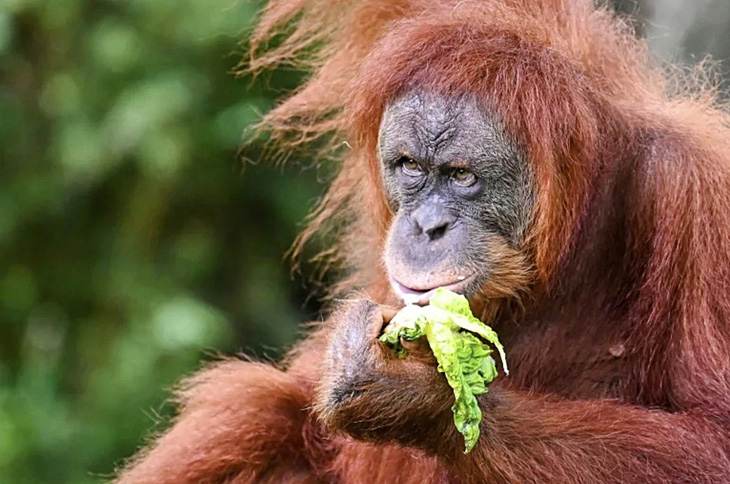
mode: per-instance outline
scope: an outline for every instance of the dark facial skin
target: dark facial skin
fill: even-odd
[[[510,287],[523,275],[520,264],[509,264],[510,259],[520,258],[533,199],[526,159],[496,118],[470,97],[454,98],[415,90],[397,99],[387,108],[381,123],[378,148],[386,197],[394,214],[385,253],[385,260],[394,293],[406,303],[426,304],[435,288],[445,286],[474,300],[480,296],[489,297],[488,285]],[[455,430],[452,412],[453,394],[439,370],[425,337],[415,341],[401,341],[407,349],[407,358],[400,358],[376,339],[390,321],[396,310],[364,300],[349,302],[332,320],[337,322],[328,330],[329,344],[322,368],[326,379],[319,385],[316,406],[321,421],[330,428],[343,431],[356,438],[377,443],[394,442],[423,449],[443,456],[461,450],[462,440]]]
[[[412,91],[396,99],[386,110],[379,131],[379,155],[387,199],[395,215],[386,250],[386,263],[395,294],[408,302],[427,303],[430,290],[443,286],[468,295],[476,293],[492,276],[502,247],[519,250],[529,218],[533,198],[525,158],[495,117],[486,111],[471,97],[449,97],[421,91]]]

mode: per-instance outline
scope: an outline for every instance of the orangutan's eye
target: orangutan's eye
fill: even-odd
[[[466,187],[472,186],[476,182],[477,178],[472,172],[468,170],[463,168],[459,168],[454,171],[452,178],[455,184],[459,186]]]
[[[401,160],[401,166],[402,170],[406,175],[411,176],[420,176],[424,173],[417,161],[407,157],[403,157]]]

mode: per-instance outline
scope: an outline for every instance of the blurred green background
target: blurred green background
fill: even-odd
[[[284,256],[309,208],[322,190],[315,172],[293,168],[281,169],[267,162],[261,140],[249,144],[240,152],[242,132],[302,79],[300,73],[280,70],[253,80],[232,75],[261,2],[219,0],[0,0],[0,482],[97,482],[110,475],[122,459],[132,454],[155,424],[171,413],[165,399],[172,384],[220,351],[275,358],[297,338],[299,322],[318,317],[316,298],[306,298],[315,288],[305,286],[306,274],[292,276]],[[622,10],[636,13],[638,19],[665,18],[663,27],[647,22],[656,32],[644,32],[660,54],[685,60],[712,51],[720,60],[728,55],[729,1],[702,0],[675,18],[665,12],[682,8],[681,1],[659,0],[649,3],[617,2]],[[244,165],[242,157],[262,163]]]
[[[276,169],[270,164],[245,165],[241,157],[262,160],[261,143],[249,144],[239,157],[242,132],[272,106],[273,99],[296,84],[299,76],[291,72],[264,76],[255,83],[230,74],[241,58],[239,46],[260,5],[232,0],[31,1],[13,1],[0,8],[0,409],[0,482],[91,482],[111,473],[114,464],[133,453],[158,416],[169,413],[164,390],[217,351],[275,357],[296,338],[298,323],[316,316],[316,307],[303,305],[307,294],[300,277],[292,277],[284,255],[308,209],[321,190],[312,172]]]

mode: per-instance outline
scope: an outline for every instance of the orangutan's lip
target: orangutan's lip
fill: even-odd
[[[403,284],[391,276],[389,277],[391,285],[396,295],[406,304],[413,304],[424,305],[428,304],[430,298],[439,287],[445,288],[457,293],[464,293],[466,289],[476,277],[475,274],[470,276],[460,276],[458,281],[425,289],[414,289]]]

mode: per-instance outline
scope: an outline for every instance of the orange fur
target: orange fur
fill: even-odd
[[[375,148],[380,118],[389,100],[415,85],[444,93],[474,93],[485,108],[496,111],[527,153],[538,196],[525,247],[514,253],[504,248],[502,279],[485,288],[484,314],[491,316],[509,353],[511,375],[496,382],[485,400],[482,440],[468,457],[454,450],[451,427],[420,428],[426,453],[403,444],[366,444],[341,434],[356,417],[328,414],[326,419],[336,432],[324,428],[310,412],[316,386],[325,395],[338,379],[322,363],[331,330],[349,324],[344,313],[336,313],[290,354],[285,371],[254,363],[227,362],[194,376],[181,393],[182,411],[172,428],[121,473],[120,482],[495,482],[725,482],[730,474],[730,118],[702,77],[671,75],[651,61],[645,43],[635,38],[626,22],[584,0],[271,0],[252,38],[251,70],[285,64],[311,69],[311,78],[263,119],[274,139],[289,149],[314,140],[334,149],[347,141],[351,150],[335,149],[339,171],[294,251],[314,235],[332,230],[337,241],[322,257],[344,275],[331,292],[338,295],[362,289],[376,304],[394,304],[381,259],[391,216],[383,197]],[[417,421],[424,402],[444,402],[445,386],[435,380],[418,384],[423,371],[371,359],[366,363],[385,367],[393,382],[403,382],[403,399],[392,402],[399,388],[386,388],[352,407],[369,418],[371,441],[394,439],[387,427],[405,419]]]
[[[176,395],[181,408],[173,428],[137,457],[119,477],[119,482],[138,483],[160,482],[161,475],[166,482],[250,482],[264,480],[276,482],[276,476],[304,473],[308,467],[306,462],[298,459],[299,449],[303,444],[301,431],[306,415],[301,409],[307,405],[308,399],[294,378],[267,365],[230,360],[221,363],[186,380]]]

